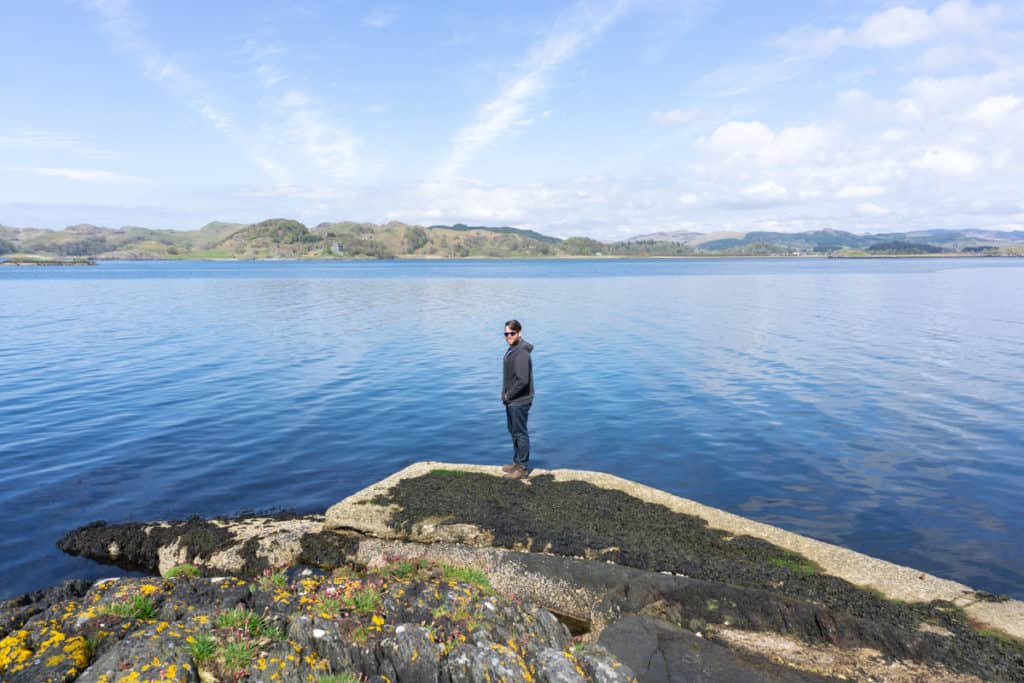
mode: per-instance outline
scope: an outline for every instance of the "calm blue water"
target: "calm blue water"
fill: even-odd
[[[600,469],[760,520],[993,591],[1024,597],[1024,296],[1024,259],[919,260],[545,261],[314,263],[105,263],[93,268],[0,268],[0,598],[75,576],[100,577],[117,571],[63,555],[53,545],[64,531],[95,520],[145,520],[272,509],[318,511],[399,468],[421,459],[501,464],[512,456],[499,394],[503,321],[518,316],[534,351],[537,397],[531,416],[535,466]]]

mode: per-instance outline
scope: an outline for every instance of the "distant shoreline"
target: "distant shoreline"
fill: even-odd
[[[721,255],[711,254],[689,255],[568,255],[546,256],[476,256],[458,257],[397,255],[393,258],[339,257],[331,258],[313,257],[263,258],[183,257],[175,258],[106,258],[98,257],[85,260],[68,260],[18,257],[0,259],[0,266],[94,266],[101,263],[138,262],[218,262],[222,263],[261,262],[361,262],[416,261],[432,262],[443,261],[459,262],[476,261],[559,261],[678,260],[880,260],[906,259],[1021,258],[1024,254],[982,254],[957,252],[953,253],[918,254],[869,254],[845,255],[823,254],[779,255]]]
[[[11,259],[0,259],[0,266],[93,266],[97,265],[97,259],[78,259],[70,260],[45,258],[20,258],[16,257]]]

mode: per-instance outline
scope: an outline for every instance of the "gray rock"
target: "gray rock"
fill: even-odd
[[[385,662],[394,675],[387,677],[394,681],[409,682],[437,683],[440,675],[441,649],[431,638],[427,630],[421,626],[413,624],[401,624],[396,627],[394,635],[381,641],[379,648],[383,670]]]
[[[75,680],[79,683],[95,683],[116,680],[127,671],[137,672],[139,681],[159,681],[174,680],[183,683],[195,683],[199,681],[197,666],[186,649],[184,641],[173,638],[161,632],[159,624],[153,624],[147,628],[137,631],[120,641],[93,663]]]
[[[287,634],[290,639],[295,642],[304,650],[315,653],[318,657],[326,661],[331,671],[365,671],[368,663],[370,671],[376,672],[375,658],[352,640],[346,629],[346,623],[303,615],[290,618]]]
[[[582,683],[586,680],[577,667],[576,661],[564,651],[546,648],[537,651],[533,657],[537,679],[551,683]]]
[[[733,683],[819,683],[830,679],[778,666],[766,660],[755,662],[742,658],[729,649],[678,628],[667,622],[649,617],[632,615],[625,617],[605,629],[598,641],[634,671],[641,681],[655,683],[702,683],[716,681],[729,681]]]
[[[529,683],[532,677],[526,663],[522,657],[510,648],[496,644],[486,648],[463,644],[452,649],[443,665],[440,680],[444,683],[476,683],[482,681],[503,681],[507,683]]]
[[[636,676],[632,670],[613,655],[604,647],[594,644],[587,644],[581,653],[577,654],[576,658],[586,675],[596,683],[628,683],[637,681]]]
[[[319,667],[313,665],[308,658],[295,651],[293,644],[286,642],[278,642],[269,645],[265,651],[259,653],[259,658],[247,669],[247,683],[307,683],[318,676],[326,673],[326,665]]]

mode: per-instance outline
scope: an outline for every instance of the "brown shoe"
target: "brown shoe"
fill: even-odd
[[[515,463],[512,463],[501,466],[502,472],[507,473],[514,471],[520,467]]]
[[[514,465],[514,469],[507,472],[503,475],[504,478],[509,479],[526,479],[529,475],[529,470],[526,468],[519,465]]]

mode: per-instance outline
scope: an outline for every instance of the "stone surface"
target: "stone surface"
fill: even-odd
[[[284,514],[275,516],[256,516],[205,520],[197,517],[182,521],[147,523],[109,524],[97,522],[69,532],[57,544],[64,552],[131,569],[163,574],[173,567],[182,564],[191,564],[210,574],[231,574],[254,575],[267,568],[287,566],[298,562],[302,555],[302,540],[305,535],[320,533],[323,528],[323,517],[319,515],[300,516]]]
[[[289,581],[275,573],[250,581],[237,578],[123,578],[98,581],[84,592],[74,585],[37,596],[34,610],[23,609],[30,600],[7,601],[6,630],[0,634],[0,682],[33,683],[46,680],[109,683],[116,681],[282,681],[286,683],[315,680],[328,672],[351,673],[382,681],[493,680],[548,680],[537,675],[540,653],[554,651],[574,663],[568,632],[551,614],[530,604],[506,600],[484,584],[457,579],[457,570],[424,562],[403,562],[364,572],[350,567],[329,575],[306,572]],[[626,671],[610,653],[599,656],[603,669]],[[196,648],[208,640],[211,650],[203,657]]]
[[[1011,635],[1023,631],[1021,605],[714,510],[608,475],[571,471],[536,472],[527,481],[502,480],[496,467],[418,463],[332,507],[325,517],[288,515],[117,525],[95,524],[70,532],[60,543],[67,552],[154,573],[187,561],[207,574],[228,573],[251,578],[135,583],[129,580],[98,582],[75,608],[86,587],[70,585],[0,604],[0,678],[31,675],[71,681],[80,672],[73,657],[42,659],[44,642],[56,632],[89,643],[88,660],[94,664],[124,649],[143,625],[108,611],[147,584],[157,621],[187,637],[209,631],[212,618],[238,606],[254,613],[287,638],[259,642],[259,658],[245,669],[251,680],[300,680],[323,671],[364,673],[368,680],[466,680],[473,676],[547,676],[556,680],[630,680],[631,670],[594,643],[633,638],[628,653],[647,652],[644,679],[677,669],[701,681],[706,668],[740,680],[818,680],[813,672],[855,679],[881,671],[900,680],[971,681],[971,674],[992,681],[1024,681],[1024,644],[977,631],[978,623]],[[483,570],[497,593],[451,585],[437,567],[421,560]],[[303,564],[330,569],[353,564],[372,567],[364,576],[293,570],[286,588],[273,568]],[[351,591],[376,593],[378,602],[371,611],[353,608]],[[927,602],[898,602],[852,584],[853,580],[908,599],[938,598]],[[753,654],[755,641],[772,660],[789,662],[791,669],[779,669]],[[415,566],[415,580],[394,573],[398,557]],[[813,659],[836,662],[832,669],[814,667]],[[568,627],[587,642],[570,644]],[[130,651],[120,664],[134,671]],[[757,641],[736,634],[762,635]]]
[[[591,485],[602,491],[622,493],[641,502],[660,506],[669,511],[701,520],[708,528],[723,533],[725,538],[743,537],[759,540],[812,561],[828,575],[857,586],[868,588],[894,600],[925,603],[937,600],[949,601],[965,609],[968,616],[982,627],[994,629],[1024,641],[1024,603],[1014,600],[994,602],[964,585],[761,523],[608,474],[575,470],[535,470],[530,480],[517,482],[525,492],[534,480],[549,477],[552,482],[574,482]],[[402,512],[400,504],[385,501],[402,481],[418,478],[438,470],[500,476],[500,468],[492,466],[427,462],[414,464],[332,506],[326,513],[325,527],[351,529],[380,538],[410,540],[426,543],[451,540],[488,545],[494,530],[443,514],[428,517],[402,528],[396,525]],[[520,541],[506,546],[536,551],[546,549],[531,543],[528,529]],[[588,556],[604,559],[600,554],[608,547],[587,546]],[[615,561],[632,564],[619,553]],[[448,527],[458,527],[458,533],[451,532]],[[651,529],[651,533],[658,535],[660,530]]]
[[[602,631],[599,642],[633,670],[641,681],[652,683],[698,683],[718,681],[729,681],[735,683],[821,683],[831,679],[778,666],[764,660],[757,662],[745,660],[732,651],[660,620],[641,616],[627,616]]]

